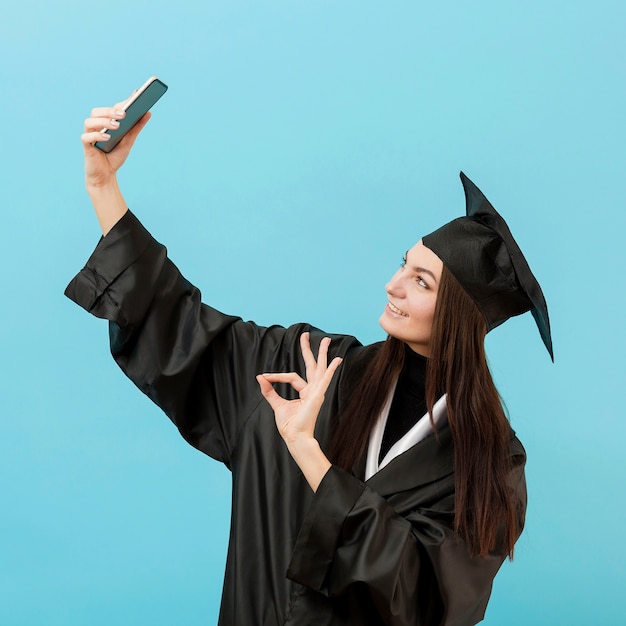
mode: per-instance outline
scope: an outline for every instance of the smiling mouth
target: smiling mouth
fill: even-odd
[[[388,302],[388,306],[390,310],[394,313],[403,317],[408,317],[408,314],[399,309],[394,305],[390,302]]]

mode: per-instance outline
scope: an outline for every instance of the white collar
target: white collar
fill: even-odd
[[[394,443],[380,463],[378,461],[384,433],[397,382],[396,379],[383,406],[379,417],[370,435],[368,449],[365,474],[366,481],[397,457],[433,432],[431,421],[428,413],[422,416],[416,423],[404,436]],[[446,402],[445,393],[435,404],[433,408],[433,420],[436,426],[444,425],[447,421]]]

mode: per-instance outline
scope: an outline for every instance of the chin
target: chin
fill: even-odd
[[[380,326],[387,334],[391,336],[395,336],[392,329],[391,331],[390,329],[386,319],[386,315],[384,312],[379,319],[378,321]]]
[[[387,313],[383,313],[379,319],[379,324],[384,331],[389,335],[400,340],[406,341],[406,338],[402,337],[403,333],[398,331],[398,321],[402,320],[396,320],[390,317]]]

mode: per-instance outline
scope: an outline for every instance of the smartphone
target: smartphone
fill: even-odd
[[[168,89],[167,85],[156,77],[151,77],[131,98],[122,108],[127,114],[120,122],[120,126],[116,129],[103,129],[111,138],[106,141],[95,142],[95,146],[103,152],[110,152],[133,127],[139,120],[160,98]]]

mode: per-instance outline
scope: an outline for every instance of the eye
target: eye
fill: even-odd
[[[429,285],[424,281],[422,277],[418,275],[416,278],[417,283],[422,287],[426,289],[429,289]]]
[[[405,267],[407,262],[407,258],[406,253],[402,258],[401,265],[399,266],[404,267]]]

